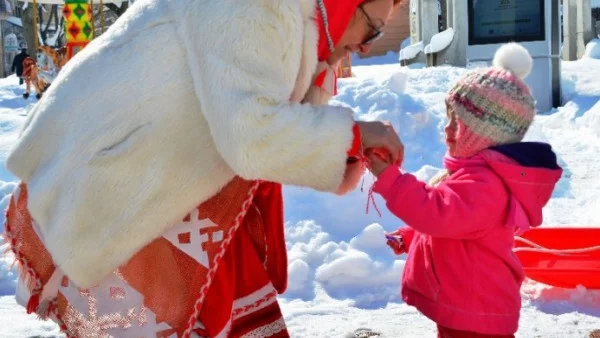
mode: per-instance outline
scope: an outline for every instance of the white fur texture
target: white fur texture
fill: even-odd
[[[525,79],[531,72],[533,64],[532,58],[528,50],[521,45],[516,43],[509,43],[500,47],[495,54],[493,62],[494,66],[508,70],[521,79]]]
[[[92,287],[199,204],[211,197],[236,175],[333,192],[341,185],[347,152],[352,140],[352,111],[346,108],[294,103],[289,101],[295,86],[307,92],[317,61],[317,28],[314,22],[314,1],[262,0],[140,0],[105,34],[94,41],[67,64],[42,100],[33,110],[18,143],[7,159],[7,167],[29,186],[29,210],[39,225],[43,241],[58,266],[81,288]]]

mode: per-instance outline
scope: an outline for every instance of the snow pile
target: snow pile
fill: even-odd
[[[584,56],[585,58],[600,59],[600,39],[594,39],[587,44]]]
[[[60,335],[59,327],[50,321],[42,321],[33,315],[27,316],[22,308],[16,304],[14,296],[0,297],[0,337],[4,338],[43,337],[64,337],[64,335]]]
[[[600,138],[600,101],[598,101],[589,109],[587,113],[578,120],[577,121],[577,125],[583,128],[589,128],[593,132]]]
[[[384,236],[384,229],[378,224],[372,224],[368,226],[357,236],[351,239],[349,243],[343,241],[338,243],[331,240],[331,236],[312,221],[303,221],[294,225],[288,224],[286,228],[286,237],[288,241],[289,279],[289,288],[285,298],[298,298],[311,301],[315,296],[313,282],[317,283],[331,296],[338,299],[353,299],[353,303],[358,306],[365,307],[385,306],[388,302],[396,300],[398,296],[398,285],[399,277],[405,261],[395,260],[392,254],[382,243]]]
[[[565,106],[576,97],[589,97],[592,102],[594,98],[600,97],[600,85],[598,85],[600,72],[600,60],[588,58],[584,58],[576,61],[561,61],[562,73],[561,85],[562,95],[562,101]]]
[[[23,88],[18,86],[19,80],[14,75],[0,80],[0,161],[2,164],[0,167],[0,209],[4,210],[8,207],[9,196],[16,186],[16,179],[3,165],[6,159],[8,152],[17,139],[21,128],[26,118],[26,113],[28,108],[36,101],[32,100],[26,101],[22,98]],[[15,291],[16,269],[12,268],[13,258],[10,254],[6,256],[0,256],[0,296],[9,295],[13,295]],[[8,248],[0,235],[0,255],[2,255]],[[1,225],[0,234],[4,231],[4,222],[5,216],[3,211],[0,215]]]

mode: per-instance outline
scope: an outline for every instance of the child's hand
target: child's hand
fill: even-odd
[[[369,169],[374,175],[378,176],[386,170],[393,163],[390,154],[384,149],[377,148],[373,149],[368,149],[364,152],[366,156],[369,161]]]
[[[407,252],[406,248],[405,247],[403,239],[401,235],[396,234],[396,232],[394,232],[385,235],[387,240],[386,244],[393,250],[396,255],[400,255]]]

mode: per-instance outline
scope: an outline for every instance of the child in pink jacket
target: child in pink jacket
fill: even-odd
[[[535,115],[534,98],[523,80],[531,70],[532,60],[527,50],[517,44],[508,44],[501,47],[495,55],[493,67],[469,72],[451,89],[446,99],[449,122],[445,129],[448,152],[443,162],[447,172],[438,179],[438,184],[429,185],[404,172],[380,155],[368,153],[371,169],[378,177],[373,190],[384,198],[390,211],[408,225],[387,236],[389,244],[397,254],[408,252],[402,280],[402,297],[407,304],[414,306],[438,325],[438,337],[513,337],[517,330],[521,305],[520,288],[524,275],[521,264],[512,251],[515,231],[522,231],[542,223],[542,208],[547,203],[562,172],[549,144],[521,142]]]

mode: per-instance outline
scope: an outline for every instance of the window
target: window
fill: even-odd
[[[541,41],[545,40],[545,23],[544,0],[468,0],[469,26],[469,45],[476,45],[512,42]]]

